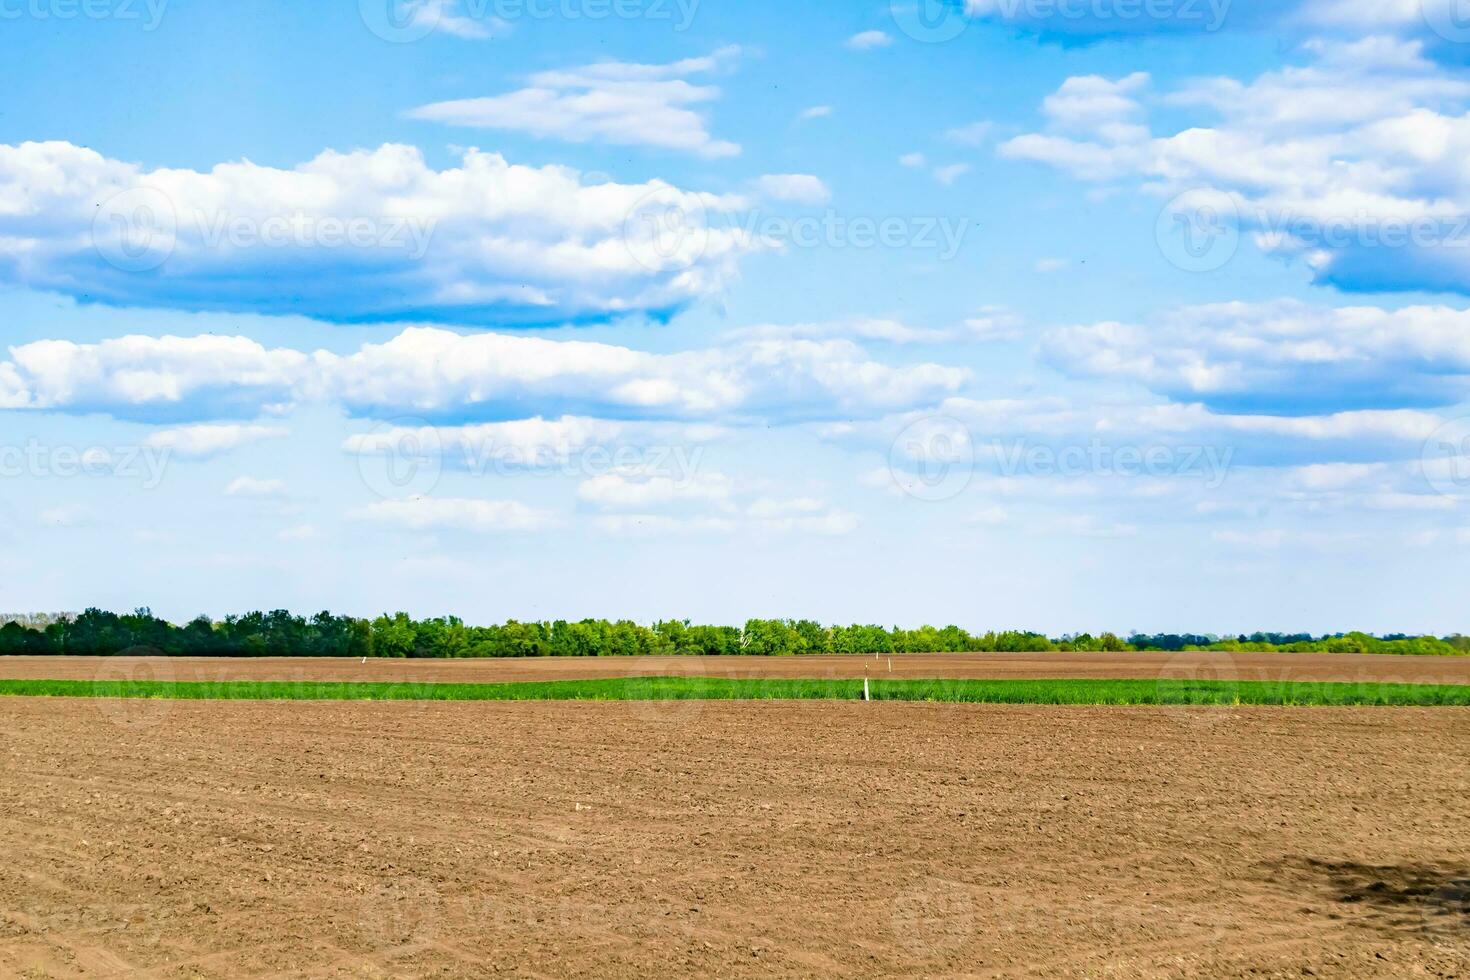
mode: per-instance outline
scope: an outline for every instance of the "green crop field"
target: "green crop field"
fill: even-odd
[[[740,680],[716,678],[636,677],[623,678],[489,684],[256,681],[193,682],[0,679],[0,695],[208,700],[439,700],[462,701],[562,700],[610,701],[671,700],[862,700],[862,680],[778,679]],[[1108,705],[1301,705],[1470,706],[1470,685],[1443,685],[1195,680],[876,680],[869,682],[872,700],[969,703]]]

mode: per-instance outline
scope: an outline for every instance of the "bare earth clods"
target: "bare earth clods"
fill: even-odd
[[[687,976],[691,975],[1268,976],[1470,976],[1470,711],[1453,709],[1047,707],[834,703],[211,703],[0,698],[0,976]]]

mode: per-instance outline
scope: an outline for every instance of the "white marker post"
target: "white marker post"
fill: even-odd
[[[867,702],[871,700],[869,688],[869,679],[865,670],[863,695],[864,693],[864,701]]]

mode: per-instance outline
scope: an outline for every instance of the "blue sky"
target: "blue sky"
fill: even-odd
[[[737,622],[754,615],[1048,630],[1459,630],[1470,486],[1470,175],[1470,34],[1449,1],[897,0],[833,12],[754,0],[370,0],[326,6],[129,0],[0,1],[0,498],[0,603],[19,611],[146,605],[174,618],[262,607],[459,614],[472,621],[582,615]]]

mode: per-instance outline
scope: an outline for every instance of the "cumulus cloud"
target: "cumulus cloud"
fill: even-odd
[[[656,354],[610,344],[493,333],[459,334],[445,329],[416,327],[348,354],[266,347],[244,337],[124,337],[91,344],[49,339],[10,348],[10,361],[0,362],[0,407],[106,413],[143,420],[252,417],[311,401],[333,402],[355,415],[378,417],[401,415],[468,421],[525,417],[528,405],[543,413],[619,418],[710,420],[750,418],[781,420],[870,415],[936,401],[968,382],[968,370],[931,363],[891,366],[871,359],[861,347],[849,340],[759,339],[720,347]]]
[[[1042,104],[1050,128],[1006,141],[999,149],[1003,156],[1042,162],[1094,183],[1129,180],[1167,203],[1160,221],[1210,234],[1209,243],[1238,229],[1269,254],[1302,261],[1317,282],[1349,290],[1470,290],[1470,175],[1460,164],[1470,150],[1470,83],[1427,59],[1420,43],[1385,36],[1345,41],[1314,41],[1304,46],[1307,63],[1267,72],[1248,82],[1222,76],[1197,80],[1150,100],[1198,119],[1169,136],[1147,126],[1147,78],[1136,75],[1114,80],[1092,76],[1072,78]]]
[[[1050,396],[1017,398],[950,398],[933,408],[855,422],[821,423],[813,427],[817,437],[849,449],[883,453],[895,467],[916,469],[937,461],[970,466],[1015,477],[1037,474],[1029,468],[1029,453],[1039,449],[1054,473],[1064,461],[1059,454],[1074,453],[1077,465],[1130,475],[1192,478],[1185,482],[1209,482],[1234,466],[1281,467],[1323,462],[1418,461],[1427,438],[1446,421],[1436,413],[1411,409],[1350,410],[1318,415],[1231,414],[1212,410],[1204,404],[1113,398],[1093,402]],[[1122,450],[1133,458],[1120,468],[1117,453]],[[1149,451],[1161,454],[1159,463],[1148,462]]]
[[[409,498],[377,501],[351,512],[350,516],[359,520],[412,531],[455,530],[487,533],[498,532],[520,532],[541,530],[555,525],[557,521],[551,512],[530,507],[517,501],[418,496]]]
[[[607,61],[576,68],[538,72],[529,77],[527,87],[503,95],[439,102],[411,109],[410,118],[470,127],[506,130],[578,143],[590,142],[657,147],[691,153],[706,158],[732,157],[741,151],[737,144],[711,137],[704,117],[693,108],[714,101],[721,93],[717,87],[691,83],[690,76],[707,75],[731,64],[741,52],[733,46],[720,49],[707,56],[656,65]]]
[[[1470,312],[1439,306],[1415,306],[1393,311],[1375,307],[1324,308],[1293,301],[1267,303],[1232,303],[1191,307],[1173,311],[1146,325],[1105,322],[1048,331],[1042,342],[1043,359],[1069,375],[1130,380],[1177,401],[1198,401],[1218,411],[1296,415],[1330,413],[1359,409],[1421,408],[1448,405],[1470,397]]]
[[[441,330],[416,327],[381,345],[370,345],[327,366],[327,385],[348,408],[364,414],[390,409],[397,412],[505,414],[531,402],[552,411],[645,418],[717,418],[742,415],[783,417],[871,412],[880,406],[930,400],[965,383],[966,371],[929,363],[894,368],[869,359],[860,347],[847,341],[772,340],[669,354],[654,354],[606,344],[489,334],[464,336]]]
[[[457,323],[556,323],[640,314],[662,317],[720,290],[735,273],[737,259],[760,245],[734,223],[712,220],[741,206],[739,199],[685,191],[658,180],[640,184],[591,183],[569,168],[515,166],[497,154],[466,149],[457,166],[435,171],[416,148],[393,144],[347,153],[327,151],[291,170],[233,161],[205,171],[142,168],[63,141],[0,146],[0,280],[107,304],[310,316],[333,321],[428,319]],[[0,374],[0,400],[6,397],[7,379]],[[680,216],[672,233],[668,214]]]
[[[88,345],[65,340],[42,340],[10,348],[10,359],[0,370],[0,377],[8,378],[2,403],[6,408],[63,409],[78,413],[97,411],[157,420],[254,416],[297,400],[314,367],[310,355],[287,349],[267,349],[249,338],[208,335],[150,337],[133,335]],[[252,434],[245,428],[208,429],[190,428],[157,434],[163,444],[198,455],[222,451]]]

